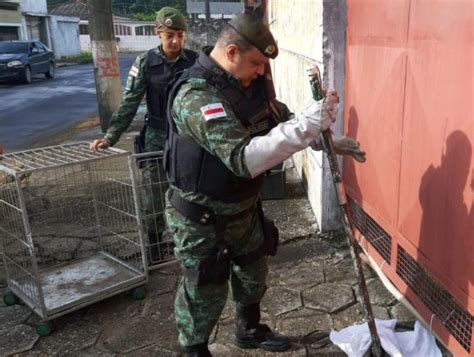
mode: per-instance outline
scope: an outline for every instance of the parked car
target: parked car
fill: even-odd
[[[33,74],[43,73],[48,78],[53,78],[55,74],[55,58],[54,53],[39,41],[0,41],[0,80],[13,79],[17,79],[24,83],[31,83]]]

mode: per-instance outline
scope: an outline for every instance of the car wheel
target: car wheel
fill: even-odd
[[[45,76],[48,78],[54,78],[55,74],[55,67],[54,63],[51,62],[49,65],[49,69],[46,73],[45,71]]]
[[[32,76],[31,69],[29,66],[25,66],[25,67],[21,76],[21,78],[22,82],[26,84],[30,84],[32,81]]]

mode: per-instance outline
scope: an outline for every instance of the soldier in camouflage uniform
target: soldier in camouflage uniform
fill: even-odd
[[[187,356],[211,356],[207,346],[209,337],[226,302],[229,286],[236,308],[235,344],[243,348],[260,348],[270,351],[283,351],[289,348],[289,340],[276,334],[266,325],[260,323],[260,304],[266,289],[265,281],[268,269],[266,255],[275,255],[278,234],[274,225],[263,216],[259,197],[263,173],[289,157],[294,153],[307,147],[335,120],[337,93],[329,91],[326,98],[319,102],[312,102],[302,111],[284,123],[267,125],[268,130],[262,133],[258,128],[262,122],[252,114],[261,109],[253,82],[262,76],[269,59],[277,57],[277,45],[267,26],[256,15],[242,14],[235,17],[221,32],[215,47],[203,51],[194,65],[183,73],[171,92],[168,113],[168,133],[165,151],[165,166],[170,184],[165,212],[167,226],[174,233],[175,253],[184,275],[180,282],[175,302],[175,312],[180,344],[185,350]]]
[[[183,48],[187,26],[185,18],[178,10],[168,7],[164,7],[156,15],[156,32],[161,41],[161,45],[146,52],[137,57],[129,73],[126,86],[119,109],[112,118],[110,125],[104,137],[91,143],[91,150],[103,149],[114,145],[130,125],[143,98],[146,93],[147,109],[146,124],[140,133],[141,139],[144,143],[144,152],[163,151],[166,134],[166,123],[167,85],[173,79],[175,74],[191,66],[197,57],[196,52]],[[165,175],[160,170],[162,165],[157,166],[157,159],[144,160],[143,185],[145,189],[144,200],[145,228],[148,234],[150,246],[150,263],[158,262],[162,258],[158,245],[164,225],[162,214],[162,204],[161,189],[158,184]]]

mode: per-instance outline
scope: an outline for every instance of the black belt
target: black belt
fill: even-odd
[[[256,209],[254,206],[238,213],[233,215],[217,215],[214,211],[209,208],[189,201],[184,199],[170,187],[168,194],[168,198],[173,207],[183,216],[195,222],[203,225],[214,224],[219,225],[222,221],[224,222],[237,219],[243,217]]]

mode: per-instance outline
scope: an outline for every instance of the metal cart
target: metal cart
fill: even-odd
[[[149,270],[157,269],[176,262],[173,251],[174,247],[171,233],[165,229],[164,216],[165,200],[166,192],[169,187],[163,167],[163,151],[158,151],[139,154],[130,155],[130,165],[136,192],[137,205],[140,207],[138,214],[140,218],[140,224],[143,232]]]
[[[112,148],[94,153],[90,151],[88,143],[77,143],[6,154],[0,157],[0,241],[9,292],[4,295],[5,304],[13,304],[18,297],[44,320],[37,326],[38,335],[50,334],[52,319],[127,290],[132,291],[137,298],[144,298],[144,290],[140,287],[147,282],[147,268],[134,191],[133,178],[127,152]]]

